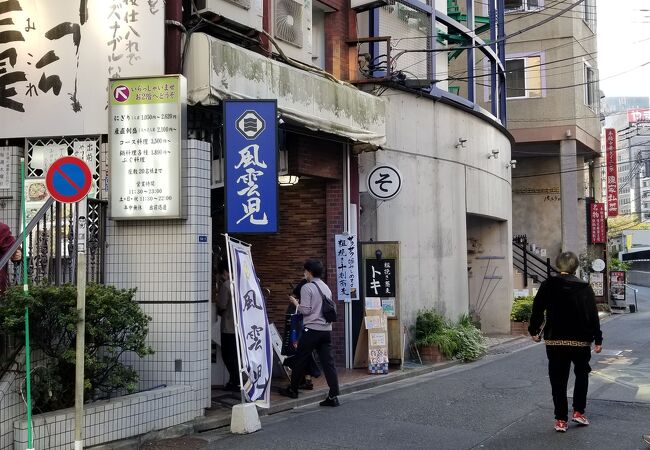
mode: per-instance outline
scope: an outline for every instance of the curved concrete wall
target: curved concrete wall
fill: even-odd
[[[505,166],[510,160],[511,144],[506,135],[497,128],[473,115],[454,107],[399,91],[387,91],[387,143],[384,150],[359,156],[362,195],[361,234],[363,240],[400,241],[400,271],[398,285],[403,323],[413,325],[418,310],[433,307],[454,319],[468,311],[472,297],[478,297],[478,287],[471,287],[476,282],[468,277],[468,217],[480,217],[499,230],[482,233],[490,241],[481,255],[500,257],[492,263],[502,277],[498,283],[481,318],[484,332],[509,332],[509,315],[512,298],[511,199],[510,169]],[[396,198],[387,202],[374,202],[362,194],[367,191],[366,174],[376,163],[389,163],[398,167],[404,179],[402,190]],[[466,139],[463,147],[455,148],[459,138]],[[498,149],[498,158],[487,158]],[[472,233],[477,229],[473,222]]]

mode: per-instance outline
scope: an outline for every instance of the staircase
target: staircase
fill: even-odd
[[[527,288],[531,283],[538,284],[544,281],[552,275],[560,272],[550,264],[550,258],[543,258],[532,252],[528,248],[528,241],[525,235],[513,236],[513,263],[514,269],[522,275],[523,279],[523,287]]]

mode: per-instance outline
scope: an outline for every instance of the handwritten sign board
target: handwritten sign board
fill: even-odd
[[[368,335],[368,370],[370,374],[384,374],[388,373],[389,364],[388,349],[388,339],[387,318],[382,309],[376,307],[382,303],[379,298],[368,297],[366,300],[366,306],[364,322]]]
[[[3,37],[0,41],[0,54],[4,55],[3,80],[0,92],[0,120],[3,138],[42,136],[104,134],[109,130],[106,120],[106,85],[101,81],[106,79],[164,72],[164,2],[160,0],[136,1],[112,0],[61,0],[53,1],[31,0],[15,0],[3,3],[0,13]]]
[[[109,113],[110,128],[109,137],[111,182],[110,187],[110,215],[113,220],[156,219],[175,219],[184,217],[182,178],[184,161],[181,152],[181,140],[185,133],[185,121],[184,112],[186,92],[185,78],[178,76],[171,76],[110,80],[109,87],[110,106]]]
[[[359,285],[358,252],[356,235],[350,234],[335,235],[335,247],[337,271],[337,296],[339,301],[344,301],[359,300]]]
[[[395,259],[368,259],[365,261],[366,267],[366,274],[365,291],[369,296],[382,297],[395,297],[396,288],[395,267]]]

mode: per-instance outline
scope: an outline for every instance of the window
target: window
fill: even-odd
[[[585,63],[584,70],[585,104],[591,108],[595,109],[597,105],[596,85],[595,80],[595,72],[592,67]]]
[[[541,68],[541,56],[529,56],[522,58],[515,58],[507,60],[505,65],[506,73],[506,86],[508,98],[533,98],[542,97]]]
[[[543,0],[505,0],[505,12],[514,11],[534,10],[539,8]]]
[[[595,5],[595,0],[584,0],[582,8],[583,12],[582,17],[584,22],[594,31],[596,19],[595,10],[596,6]]]

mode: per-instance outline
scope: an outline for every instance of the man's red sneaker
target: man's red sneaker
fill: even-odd
[[[572,417],[572,421],[577,423],[580,425],[586,426],[589,425],[589,421],[586,416],[585,417],[582,413],[575,411],[574,412]]]
[[[566,421],[562,420],[556,420],[554,428],[556,432],[566,432],[568,428],[568,425]]]

